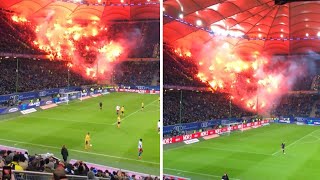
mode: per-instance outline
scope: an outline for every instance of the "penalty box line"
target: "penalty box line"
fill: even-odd
[[[298,139],[292,143],[285,147],[288,148],[291,146],[292,146],[301,140],[308,136],[317,131],[319,131],[319,129],[317,129],[313,131]],[[277,151],[272,154],[273,157],[275,155],[282,151],[281,149]]]
[[[198,175],[210,177],[214,177],[219,178],[221,179],[222,175],[220,176],[210,174],[200,173],[195,172],[191,171],[188,171],[176,169],[168,168],[163,168],[170,171],[173,171],[186,173]],[[228,179],[235,180],[239,180],[241,179],[234,178],[230,178]]]
[[[110,155],[98,153],[91,152],[78,150],[74,149],[67,149],[70,151],[86,154],[94,155],[99,156],[107,157],[117,159],[127,160],[132,161],[145,163],[150,164],[159,165],[160,163],[149,161],[140,160],[129,158],[122,157]],[[15,143],[29,145],[40,147],[55,149],[59,149],[60,150],[61,148],[53,146],[44,145],[32,143],[25,142],[12,140],[6,139],[0,139],[0,141],[12,142]]]
[[[134,114],[139,113],[137,112],[141,111],[141,108],[138,109],[138,110],[132,113],[127,116],[126,116],[120,121],[122,122],[127,118]],[[144,106],[145,107],[149,106],[158,100],[155,100],[151,102]],[[111,125],[115,125],[118,123],[116,122]]]

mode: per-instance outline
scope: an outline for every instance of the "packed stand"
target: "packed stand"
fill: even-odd
[[[319,118],[320,118],[320,102],[319,102],[317,103],[316,104],[316,109],[315,116]]]
[[[206,87],[207,85],[199,80],[198,78],[193,75],[197,73],[197,69],[192,62],[189,58],[185,58],[176,56],[174,52],[170,51],[164,51],[163,56],[163,66],[165,67],[163,73],[163,77],[164,85],[188,86],[197,87]],[[189,61],[186,61],[186,59],[189,59]]]
[[[161,76],[160,75],[160,62],[158,61],[124,61],[116,66],[115,68],[114,81],[116,84],[131,85],[152,85],[152,81],[156,78]],[[157,84],[153,84],[154,85],[159,85],[158,81]]]
[[[181,105],[181,123],[197,122],[201,121],[205,121],[215,119],[230,118],[230,102],[227,94],[207,92],[187,91],[183,91],[181,96],[181,91],[171,90],[164,90],[163,101],[164,112],[163,117],[164,126],[180,123],[180,100],[182,96]],[[235,105],[231,105],[231,117],[239,118],[245,116],[252,116],[253,114],[242,109]]]
[[[46,89],[64,87],[68,87],[68,73],[67,62],[61,61],[35,60],[31,59],[3,58],[0,61],[0,85],[0,95],[14,93],[16,90],[16,82],[18,82],[18,92],[23,92]],[[69,86],[79,86],[84,85],[93,84],[94,82],[88,79],[83,78],[81,75],[70,70],[69,73]],[[18,62],[18,74],[17,71],[17,60]],[[17,73],[18,75],[18,81],[17,78]]]
[[[119,23],[115,23],[105,27],[108,29],[103,33],[90,40],[84,45],[80,43],[78,48],[85,47],[85,45],[92,44],[98,38],[106,38],[111,41],[112,40],[117,40],[126,41],[126,45],[129,45],[129,49],[130,51],[128,55],[129,58],[159,58],[160,24],[159,22],[121,22]],[[36,31],[35,33],[36,26],[31,22],[26,19],[23,21],[16,22],[13,17],[17,17],[14,13],[0,8],[0,52],[8,53],[29,54],[51,54],[55,59],[58,54],[51,52],[45,52],[38,47],[34,42],[36,39]],[[90,59],[93,55],[89,53],[84,55]],[[131,42],[135,42],[135,43],[130,45]],[[80,51],[84,53],[88,51]],[[62,57],[65,59],[67,57]]]
[[[320,75],[318,75],[314,77],[312,85],[312,90],[320,91]]]
[[[11,166],[13,170],[22,171],[31,171],[47,173],[53,173],[55,177],[60,177],[56,179],[60,179],[64,178],[67,179],[67,175],[87,176],[87,179],[97,180],[100,178],[104,178],[114,180],[121,180],[125,179],[136,180],[135,175],[130,176],[125,172],[120,170],[111,172],[107,170],[103,171],[98,169],[92,168],[94,167],[89,168],[86,163],[82,162],[83,161],[78,161],[72,164],[61,161],[55,157],[46,154],[38,155],[30,155],[26,152],[25,154],[9,150],[0,150],[0,168],[3,168],[3,166]],[[145,180],[149,180],[158,179],[157,177],[153,178],[151,176],[142,178]],[[23,178],[23,173],[20,178]]]
[[[319,99],[319,95],[307,94],[293,94],[291,95],[287,95],[283,97],[282,98],[280,103],[277,107],[273,112],[274,117],[275,116],[296,116],[309,117],[310,115],[315,102]]]
[[[10,12],[3,10],[0,9],[0,25],[1,23],[0,30],[0,52],[12,53],[29,54],[43,54],[45,53],[41,51],[31,43],[36,37],[35,32],[31,29],[34,28],[30,22],[19,23],[15,23],[12,18],[13,14]]]

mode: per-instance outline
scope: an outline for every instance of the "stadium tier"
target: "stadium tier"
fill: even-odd
[[[148,180],[159,179],[160,153],[158,129],[155,128],[159,120],[160,66],[160,2],[140,0],[128,3],[123,1],[46,1],[40,0],[30,1],[0,0],[0,132],[0,179],[5,180],[11,174],[15,180],[56,179],[109,179],[113,180],[128,179],[143,179]],[[26,149],[29,155],[19,152]]]
[[[33,59],[21,58],[10,58],[0,57],[0,67],[3,71],[0,71],[0,77],[1,81],[0,94],[8,94],[16,92],[24,92],[37,90],[73,86],[79,86],[93,84],[96,82],[88,77],[84,77],[76,72],[72,71],[68,71],[68,62],[62,61],[54,61]],[[152,85],[156,86],[159,85],[159,61],[124,61],[116,65],[114,72],[110,81],[115,84],[134,85]]]
[[[165,0],[163,7],[163,38],[164,44],[163,61],[163,144],[164,174],[167,179],[232,180],[289,180],[310,179],[319,177],[320,173],[316,169],[320,164],[318,153],[319,146],[320,102],[319,80],[320,74],[320,40],[319,1],[273,1],[263,0],[187,1]]]

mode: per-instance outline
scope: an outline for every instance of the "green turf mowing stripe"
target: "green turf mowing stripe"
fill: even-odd
[[[217,178],[221,178],[222,176],[223,175],[219,176],[210,174],[200,173],[195,172],[187,171],[176,169],[168,168],[164,168],[164,169],[172,171],[181,172],[193,174],[204,176],[212,177]],[[241,179],[234,178],[230,178],[228,179],[235,180],[239,180]]]
[[[298,139],[292,143],[285,147],[286,149],[290,147],[291,146],[292,146],[301,140],[315,132],[319,130],[315,130],[313,131]],[[272,154],[273,156],[282,151],[282,149],[279,150]]]
[[[141,108],[138,109],[138,110],[124,117],[121,121],[122,122],[127,118],[134,114],[136,114],[136,113],[141,111]],[[145,106],[145,108],[153,103],[157,101],[156,99],[155,101],[153,101]],[[116,122],[111,125],[115,125],[118,123]]]
[[[158,95],[139,94],[131,93],[112,93],[107,95],[89,99],[82,101],[75,101],[53,108],[36,112],[31,114],[16,116],[12,119],[1,123],[0,128],[1,135],[0,143],[4,145],[27,149],[32,154],[51,153],[61,158],[60,149],[62,145],[66,145],[70,152],[70,158],[77,159],[93,163],[100,164],[117,168],[140,172],[147,174],[159,175],[160,149],[160,138],[157,129],[157,123],[160,116],[159,107],[154,101],[158,100]],[[116,105],[125,106],[127,115],[122,117],[127,118],[120,128],[112,124],[116,121],[117,117],[115,109]],[[84,137],[87,132],[90,132],[93,146],[88,152],[84,150]],[[143,140],[144,152],[141,160],[138,159],[138,141],[141,137]],[[131,115],[130,114],[141,108],[141,102],[147,104],[154,102],[153,104],[145,108],[145,110]],[[101,111],[99,107],[99,102],[103,102],[103,107]],[[3,118],[10,118],[13,116],[3,116]],[[10,142],[3,140],[12,140]]]
[[[215,179],[220,180],[222,175],[227,172],[230,178],[234,178],[244,180],[269,180],[273,179],[278,180],[289,180],[316,179],[320,176],[320,172],[317,167],[320,167],[320,128],[315,126],[299,126],[291,124],[270,124],[272,125],[241,132],[235,132],[230,134],[230,136],[225,136],[208,140],[202,140],[198,143],[189,145],[183,145],[183,143],[172,144],[164,146],[164,173],[191,178],[193,180],[210,180]],[[287,142],[286,155],[279,154],[271,155],[279,150],[281,142]],[[207,175],[214,175],[212,177]]]
[[[133,161],[141,162],[151,164],[159,164],[159,163],[147,161],[134,159],[127,158],[115,156],[105,154],[101,154],[87,151],[82,151],[73,149],[69,149],[67,150],[72,151],[82,153],[93,155],[109,157],[119,159],[123,159]],[[57,147],[44,145],[31,143],[18,141],[11,140],[5,139],[0,139],[2,141],[15,142],[13,143],[25,144],[35,146],[48,148],[57,149],[61,149],[61,147]]]

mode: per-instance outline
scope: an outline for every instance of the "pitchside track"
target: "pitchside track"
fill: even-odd
[[[60,151],[62,145],[65,144],[69,151],[70,159],[79,159],[90,162],[128,170],[136,171],[155,175],[159,175],[160,160],[159,135],[157,131],[157,123],[160,117],[158,95],[149,95],[122,93],[114,93],[81,101],[77,100],[72,102],[68,105],[64,104],[52,109],[44,110],[24,116],[11,115],[6,118],[0,118],[0,129],[1,133],[0,140],[0,144],[21,148],[28,149],[31,154],[38,153],[54,153],[57,157],[61,158]],[[125,115],[122,119],[120,130],[116,126],[116,122],[117,118],[115,109],[116,105],[125,106]],[[88,151],[84,151],[84,137],[87,132],[91,133],[92,149]],[[138,159],[138,141],[142,137],[144,150],[142,161]],[[99,110],[99,101],[103,102],[103,110]],[[145,103],[145,109],[141,112],[141,102]]]
[[[230,135],[208,140],[202,140],[198,143],[187,145],[182,143],[164,146],[164,173],[201,180],[214,179],[220,180],[224,172],[228,173],[231,180],[288,180],[317,179],[320,177],[320,127],[276,124],[242,132],[230,133]],[[287,143],[286,154],[282,154],[280,145],[283,141]]]

